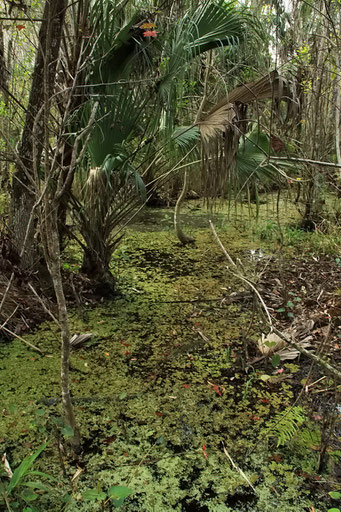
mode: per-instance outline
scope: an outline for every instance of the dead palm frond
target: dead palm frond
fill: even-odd
[[[212,111],[206,116],[205,120],[197,123],[200,129],[201,136],[204,143],[208,144],[210,140],[214,139],[226,131],[227,127],[228,126],[232,128],[232,122],[236,116],[236,114],[233,103],[226,102],[218,108],[212,112]]]
[[[290,102],[293,98],[290,89],[289,83],[275,71],[274,71],[264,77],[235,88],[211,109],[205,117],[196,123],[200,130],[203,145],[203,185],[207,196],[214,197],[223,193],[230,175],[231,166],[235,161],[239,145],[240,136],[244,135],[248,130],[247,111],[248,104],[255,101],[269,99],[278,101],[283,100]]]

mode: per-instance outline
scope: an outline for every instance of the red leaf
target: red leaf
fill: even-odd
[[[152,31],[148,30],[149,31],[145,31],[143,34],[143,37],[157,37],[157,33],[156,31]]]
[[[255,421],[257,421],[261,419],[261,418],[255,415],[253,415],[251,419]]]
[[[163,415],[163,413],[158,411],[156,411],[155,414],[160,417],[164,416]]]
[[[313,416],[312,416],[315,421],[319,421],[323,420],[323,417],[322,416],[317,414],[313,414]]]
[[[270,403],[270,400],[263,398],[262,398],[259,400],[263,403],[268,404]]]
[[[24,29],[26,27],[23,25],[17,25],[16,27],[18,31],[20,31]]]
[[[283,461],[283,459],[281,455],[279,454],[273,454],[267,459],[270,461],[274,461],[279,463]]]
[[[204,445],[202,445],[202,448],[203,454],[206,460],[208,460],[208,455],[206,451],[206,446]]]
[[[117,436],[112,436],[105,438],[103,441],[104,444],[108,445],[114,442],[117,438]]]
[[[214,390],[219,396],[222,396],[222,393],[219,386],[217,385],[212,384],[211,386],[213,391]]]
[[[270,139],[271,145],[274,151],[277,152],[282,151],[285,147],[285,146],[282,140],[276,136],[271,134],[270,137]]]
[[[183,384],[183,386],[186,390],[187,389],[190,387],[190,384]]]
[[[122,345],[127,347],[131,345],[127,342],[125,342],[122,340],[117,341]]]

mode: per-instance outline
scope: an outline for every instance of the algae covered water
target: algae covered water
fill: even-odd
[[[85,304],[70,310],[72,333],[93,333],[91,340],[72,351],[71,366],[73,401],[82,436],[82,453],[78,461],[68,459],[61,450],[62,440],[68,436],[61,418],[59,371],[60,345],[58,327],[52,323],[45,323],[24,337],[45,352],[42,356],[17,340],[1,343],[1,445],[14,468],[29,453],[47,440],[48,445],[36,461],[35,468],[56,478],[58,483],[41,492],[37,500],[37,510],[97,511],[110,508],[112,504],[103,497],[111,486],[126,486],[132,491],[120,506],[127,511],[272,511],[279,508],[285,511],[319,510],[314,488],[318,458],[319,428],[304,410],[295,409],[295,399],[301,389],[302,365],[297,361],[285,361],[276,367],[269,359],[257,363],[257,339],[266,327],[264,319],[255,305],[253,294],[228,272],[224,255],[218,249],[210,231],[201,225],[205,215],[187,225],[196,239],[195,245],[181,247],[169,229],[168,211],[162,211],[148,221],[144,217],[131,227],[112,261],[113,272],[118,276],[119,297],[101,304]],[[253,230],[228,225],[223,215],[219,213],[219,235],[232,256],[241,258],[250,275],[257,275],[261,266],[269,267],[269,260],[253,258],[250,249],[257,250],[262,242]],[[294,416],[291,426],[294,430],[286,443],[280,441],[281,432],[275,425],[291,403]],[[77,265],[78,255],[70,250],[69,263]],[[265,242],[264,253],[271,258],[271,244]],[[297,302],[296,315],[302,303]],[[278,268],[274,261],[272,272]]]

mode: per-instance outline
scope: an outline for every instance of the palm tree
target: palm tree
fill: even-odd
[[[181,129],[176,137],[177,121],[177,105],[181,97],[184,77],[191,63],[201,54],[217,47],[238,45],[243,41],[248,25],[248,17],[245,12],[237,9],[234,3],[206,1],[195,10],[188,13],[164,33],[155,38],[153,14],[138,13],[124,21],[122,9],[116,17],[114,3],[108,0],[96,2],[91,16],[94,20],[93,31],[92,65],[86,80],[88,101],[77,113],[77,124],[86,127],[95,102],[98,106],[95,123],[83,163],[83,173],[78,182],[78,193],[74,192],[73,213],[83,237],[84,258],[82,268],[86,273],[109,289],[113,289],[114,281],[109,266],[111,255],[122,235],[122,228],[139,204],[145,200],[150,189],[140,179],[147,161],[151,163],[162,139],[163,152],[170,152],[175,145],[175,139],[181,143],[198,138],[198,128]],[[114,23],[119,19],[120,25]]]
[[[248,129],[247,110],[250,103],[268,99],[279,101],[284,99],[290,108],[293,95],[289,83],[275,71],[266,76],[233,89],[204,116],[194,124],[199,127],[202,141],[203,160],[202,165],[202,178],[205,195],[212,198],[225,195],[227,191],[227,186],[231,184],[234,172],[238,183],[254,182],[256,178],[263,180],[278,176],[278,170],[271,164],[266,164],[266,160],[271,154],[271,148],[267,136],[258,131],[249,134],[245,141],[240,142],[241,137],[246,135]],[[185,244],[194,241],[183,232],[180,225],[180,205],[184,196],[185,186],[176,205],[174,220],[176,232],[181,243]]]

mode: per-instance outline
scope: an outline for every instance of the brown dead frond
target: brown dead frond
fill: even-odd
[[[207,143],[212,139],[225,132],[227,126],[231,126],[231,124],[236,115],[233,104],[231,103],[224,103],[217,109],[209,113],[204,120],[200,121],[197,123],[200,129],[201,136],[203,141]]]
[[[209,111],[207,115],[196,123],[200,130],[202,141],[203,156],[202,160],[203,184],[206,196],[216,197],[224,192],[229,175],[230,167],[234,164],[240,136],[246,133],[248,128],[247,113],[247,107],[250,102],[267,99],[271,99],[278,104],[280,100],[291,100],[292,96],[288,82],[275,71],[269,75],[235,88],[229,93]]]

